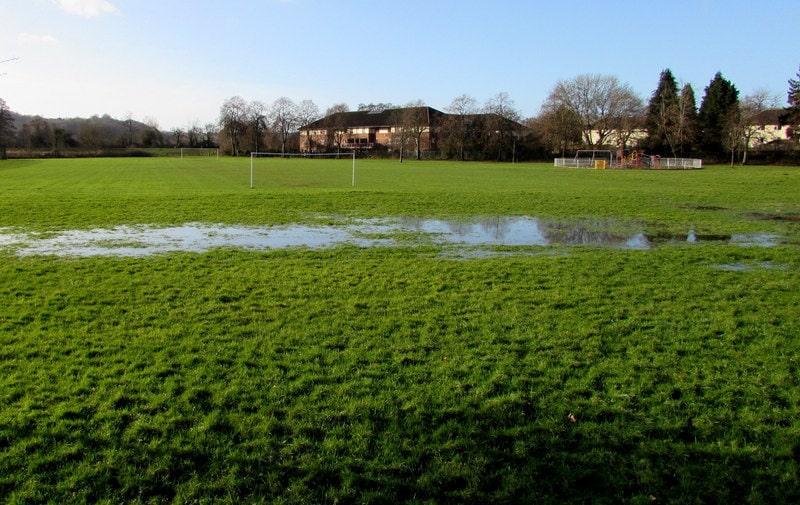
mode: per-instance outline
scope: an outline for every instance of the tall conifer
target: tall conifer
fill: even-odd
[[[691,85],[687,83],[681,90],[680,97],[680,115],[679,132],[677,144],[677,154],[684,156],[687,154],[687,150],[691,150],[698,137],[698,116],[696,96]]]
[[[677,84],[673,74],[668,68],[661,72],[659,83],[650,100],[647,111],[646,123],[648,134],[648,146],[653,154],[675,154],[676,146],[671,142],[674,129],[679,118],[679,100]]]
[[[781,122],[790,127],[790,134],[793,139],[800,139],[800,70],[797,75],[798,79],[789,79],[788,83],[789,87],[787,95],[788,106],[785,113],[781,117]]]
[[[722,73],[718,72],[707,87],[698,114],[699,124],[700,146],[706,154],[715,155],[720,155],[728,149],[726,142],[726,132],[729,126],[730,119],[735,111],[738,110],[738,91],[732,83],[723,77]]]

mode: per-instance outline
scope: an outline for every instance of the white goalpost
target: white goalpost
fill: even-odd
[[[294,158],[317,159],[322,159],[326,158],[333,159],[346,159],[350,158],[352,160],[351,179],[351,187],[355,187],[356,183],[356,156],[355,152],[349,153],[289,153],[267,152],[251,152],[250,157],[250,188],[254,189],[254,162],[256,158]]]
[[[182,160],[186,157],[212,157],[219,158],[219,148],[192,148],[180,147],[180,156]]]

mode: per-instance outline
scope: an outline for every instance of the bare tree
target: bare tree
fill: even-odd
[[[87,148],[92,149],[98,149],[106,146],[107,143],[106,132],[99,117],[93,116],[84,122],[79,131],[79,138],[82,145]]]
[[[301,101],[297,106],[297,116],[298,126],[305,126],[312,122],[317,120],[320,116],[319,107],[311,100],[307,99]]]
[[[297,107],[297,117],[298,125],[302,127],[308,125],[320,118],[320,114],[319,109],[315,103],[311,100],[306,99],[300,102]],[[310,151],[312,147],[311,142],[310,131],[306,131],[307,138],[309,141],[307,144]]]
[[[159,130],[160,126],[156,118],[152,116],[145,116],[143,120],[144,124],[153,129],[158,130]]]
[[[463,94],[454,99],[449,106],[445,109],[449,114],[446,119],[444,131],[446,142],[457,150],[459,159],[463,161],[465,158],[465,152],[470,134],[470,118],[476,114],[477,110],[477,101],[469,95]]]
[[[744,135],[745,125],[743,121],[743,116],[740,108],[737,103],[737,107],[732,107],[726,112],[724,116],[720,117],[722,123],[721,134],[722,145],[727,149],[730,154],[730,166],[734,167],[736,151],[740,148],[743,141]]]
[[[636,115],[620,118],[615,129],[616,145],[619,153],[624,156],[632,138],[633,138],[637,131],[641,131],[644,127],[641,115]]]
[[[341,152],[342,145],[345,141],[348,130],[345,120],[345,113],[349,112],[349,108],[347,104],[343,103],[337,103],[327,109],[325,113],[325,123],[327,130],[327,137],[326,142],[327,146],[336,146],[337,153]]]
[[[247,126],[247,105],[243,98],[238,96],[234,96],[223,103],[220,110],[219,125],[221,129],[226,135],[230,145],[232,155],[236,156],[239,152],[241,138]]]
[[[42,148],[49,149],[54,147],[55,141],[55,137],[53,129],[50,122],[40,116],[35,116],[30,122],[23,127],[20,134],[22,143],[27,149],[38,148]]]
[[[186,130],[187,141],[189,146],[193,148],[199,146],[202,134],[202,129],[200,125],[198,120],[194,120],[188,124]]]
[[[179,127],[175,127],[173,130],[173,139],[174,147],[183,147],[184,137],[186,133],[183,129]]]
[[[516,141],[519,134],[519,122],[522,114],[516,109],[514,102],[507,93],[501,92],[486,102],[483,109],[486,116],[484,127],[485,144],[488,149],[495,151],[498,160],[504,159],[504,152],[511,151],[511,161],[516,161]]]
[[[361,103],[359,104],[357,109],[358,111],[379,112],[386,110],[395,109],[400,108],[392,103],[386,102],[388,103],[371,103],[367,104]]]
[[[759,125],[757,120],[759,115],[763,114],[765,111],[778,108],[779,104],[779,98],[767,90],[762,88],[755,91],[751,94],[746,96],[740,101],[740,105],[742,144],[742,155],[741,164],[746,165],[749,148],[753,141],[760,131]]]
[[[134,132],[135,134],[133,114],[132,112],[127,112],[124,117],[125,131],[126,132],[125,143],[128,146],[134,146]]]
[[[262,101],[251,101],[247,106],[247,126],[251,135],[252,145],[251,150],[255,152],[259,152],[260,145],[269,124],[267,124],[269,111],[267,106]]]
[[[592,74],[584,74],[568,81],[564,80],[558,81],[548,97],[546,104],[553,109],[563,106],[575,112],[581,120],[583,140],[588,145],[602,146],[608,136],[621,127],[622,120],[642,113],[643,107],[642,99],[626,84],[621,84],[616,76]],[[597,136],[595,141],[593,134]]]
[[[542,108],[540,113],[534,122],[534,127],[539,130],[545,145],[553,152],[560,152],[561,157],[564,157],[567,149],[575,143],[580,142],[581,138],[581,119],[575,111],[562,104],[558,105],[549,104],[545,104]]]
[[[350,112],[349,106],[345,103],[337,103],[326,109],[325,114],[326,117],[337,113],[344,112]]]
[[[217,128],[215,124],[211,123],[206,123],[203,128],[202,138],[202,146],[207,148],[214,147],[216,142]]]
[[[297,105],[290,99],[286,97],[281,97],[274,101],[271,110],[271,122],[277,134],[279,135],[281,144],[281,153],[285,153],[288,140],[290,135],[297,127],[298,120],[297,111]]]
[[[406,137],[413,141],[415,150],[415,158],[420,161],[421,157],[422,137],[427,132],[432,141],[431,120],[428,114],[429,110],[422,99],[418,99],[407,104],[405,108],[401,109],[401,118],[400,127],[404,130]]]
[[[164,141],[163,136],[159,129],[158,121],[153,116],[146,116],[143,121],[147,127],[143,133],[142,140],[143,145],[147,147],[159,147],[163,145]]]
[[[407,125],[409,122],[408,114],[405,108],[393,108],[390,113],[392,125],[392,137],[391,139],[392,147],[398,149],[399,160],[401,164],[404,161],[406,145],[408,143],[410,136],[410,131]]]

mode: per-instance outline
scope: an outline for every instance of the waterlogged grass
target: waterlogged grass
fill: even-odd
[[[181,160],[77,160],[0,163],[0,226],[45,231],[103,226],[203,222],[258,224],[319,221],[328,216],[379,217],[404,216],[542,215],[640,220],[654,229],[685,231],[688,225],[730,234],[740,229],[781,232],[785,244],[770,248],[694,244],[643,251],[588,247],[503,247],[509,255],[458,260],[433,247],[248,252],[226,248],[203,254],[175,253],[139,258],[16,257],[11,250],[0,254],[0,496],[9,503],[397,503],[788,503],[800,501],[800,358],[798,304],[800,261],[797,245],[797,169],[763,167],[666,173],[565,170],[546,166],[359,162],[359,186],[349,189],[349,166],[342,186],[299,181],[249,189],[249,163],[231,159],[180,166]]]
[[[124,224],[181,224],[188,222],[247,224],[307,222],[329,216],[381,217],[392,216],[463,217],[504,215],[570,218],[616,218],[640,222],[656,231],[684,233],[691,228],[698,233],[783,232],[787,223],[772,218],[798,219],[797,189],[800,185],[800,170],[792,167],[713,167],[695,171],[584,170],[556,168],[546,164],[510,164],[357,160],[356,187],[351,187],[352,160],[261,159],[254,166],[254,189],[250,189],[250,160],[246,158],[201,159],[157,158],[62,160],[13,160],[0,164],[0,227],[17,226],[41,230],[106,227]]]

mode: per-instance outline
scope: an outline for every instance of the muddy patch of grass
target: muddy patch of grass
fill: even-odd
[[[719,211],[728,210],[724,207],[713,205],[693,205],[688,208],[690,208],[695,210],[708,211]]]
[[[769,221],[793,223],[800,223],[800,214],[790,213],[776,213],[754,212],[746,214],[748,218],[763,221]]]

